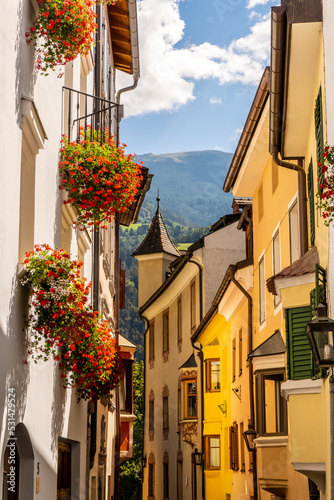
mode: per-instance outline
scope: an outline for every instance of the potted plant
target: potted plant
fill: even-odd
[[[96,15],[93,9],[93,4],[92,0],[38,0],[39,10],[37,19],[26,34],[26,39],[28,44],[34,42],[37,50],[36,67],[42,73],[47,75],[49,70],[53,70],[57,67],[63,65],[77,57],[78,54],[87,55],[91,46],[94,32],[97,26],[95,21]]]
[[[77,387],[78,399],[90,399],[95,400],[103,397],[110,399],[110,392],[118,384],[121,373],[121,363],[118,346],[106,321],[99,320],[98,313],[92,310],[88,303],[91,286],[80,274],[81,262],[71,260],[69,255],[63,250],[53,249],[48,245],[35,245],[34,251],[26,253],[24,263],[27,273],[22,280],[23,284],[30,283],[32,289],[29,301],[29,315],[27,325],[30,336],[28,353],[34,361],[54,359],[63,371],[64,387]]]
[[[318,208],[322,211],[322,216],[325,220],[325,225],[329,225],[334,219],[334,147],[332,146],[326,145],[324,149],[322,161],[318,163],[318,166],[322,175],[318,177],[319,189],[317,195],[318,198],[317,203]]]
[[[134,162],[132,155],[125,156],[123,146],[115,144],[112,135],[105,131],[103,141],[99,140],[99,134],[88,129],[85,134],[81,129],[80,141],[69,141],[65,135],[62,140],[61,157],[59,165],[61,177],[60,189],[66,189],[69,198],[63,203],[71,203],[77,212],[77,225],[102,226],[111,221],[117,212],[121,213],[127,210],[133,201],[140,185],[142,178],[140,165]]]

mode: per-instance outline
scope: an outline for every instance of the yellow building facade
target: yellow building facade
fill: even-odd
[[[320,2],[301,2],[296,10],[294,1],[282,1],[282,6],[272,8],[271,49],[271,67],[266,69],[256,95],[224,185],[225,192],[232,188],[234,196],[253,198],[253,248],[254,270],[253,307],[253,340],[254,348],[249,357],[254,372],[256,428],[256,444],[258,497],[262,499],[281,498],[291,499],[318,498],[330,498],[329,475],[329,424],[328,379],[315,366],[305,329],[315,314],[314,303],[310,301],[310,293],[319,282],[322,289],[326,288],[326,271],[328,267],[328,232],[316,207],[316,196],[320,174],[318,167],[326,137],[326,113],[323,100],[324,90],[324,61],[322,37],[322,7]],[[326,302],[322,293],[321,300]]]

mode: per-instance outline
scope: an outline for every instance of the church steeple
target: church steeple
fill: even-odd
[[[157,208],[154,216],[151,223],[150,227],[146,236],[141,244],[133,254],[136,257],[142,255],[154,254],[163,252],[178,257],[180,254],[169,236],[168,231],[163,219],[159,206],[160,198],[158,192],[157,203]]]
[[[171,239],[161,213],[159,204],[160,198],[158,192],[157,203],[157,208],[146,236],[141,244],[133,254],[137,259],[139,264],[138,279],[138,300],[140,308],[164,282],[170,271],[170,265],[180,254]]]

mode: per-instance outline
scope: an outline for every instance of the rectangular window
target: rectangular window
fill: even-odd
[[[163,428],[164,430],[168,430],[169,426],[169,416],[168,401],[168,397],[164,397],[163,400]]]
[[[196,381],[194,380],[188,380],[184,382],[185,395],[184,416],[185,419],[189,419],[196,418],[197,416],[197,392]]]
[[[261,183],[261,184],[258,191],[258,221],[260,222],[263,216],[263,183]]]
[[[190,290],[191,314],[191,329],[192,333],[195,329],[196,327],[196,290],[195,283],[192,283]]]
[[[308,169],[308,174],[307,178],[308,186],[308,192],[309,210],[310,232],[310,241],[311,245],[313,245],[315,241],[315,212],[314,195],[314,191],[313,168],[313,163],[311,158],[311,160]]]
[[[182,401],[181,396],[181,390],[179,387],[178,392],[178,421],[179,423],[182,417],[181,410]]]
[[[72,460],[71,451],[71,445],[72,444],[58,440],[58,457],[57,480],[57,498],[60,498],[63,493],[64,498],[71,498],[71,464]]]
[[[281,269],[280,247],[280,235],[279,228],[274,235],[272,243],[273,247],[273,275],[277,274]],[[281,301],[278,295],[274,295],[274,306],[277,307]]]
[[[149,431],[154,431],[154,400],[150,400],[152,401],[149,401]]]
[[[238,439],[238,425],[235,421],[230,428],[229,450],[230,448],[230,469],[234,470],[235,471],[239,470],[239,460]]]
[[[297,199],[289,210],[289,226],[290,248],[290,264],[291,264],[300,258],[300,247],[299,216],[298,211],[299,211]]]
[[[210,470],[216,470],[220,469],[220,435],[215,435],[211,436],[204,436],[205,454],[205,468]]]
[[[167,313],[166,312],[163,316],[163,352],[165,352],[169,350],[169,314]]]
[[[148,493],[149,499],[153,499],[154,497],[154,464],[150,463],[149,462],[148,479]]]
[[[181,298],[180,298],[177,303],[177,335],[178,341],[179,343],[182,339],[182,302]]]
[[[318,371],[313,360],[310,345],[305,331],[307,323],[311,321],[312,317],[311,308],[309,306],[305,307],[295,308],[286,310],[286,326],[287,348],[287,354],[288,376],[289,379],[296,380],[312,378]]]
[[[164,500],[168,500],[169,498],[169,465],[168,463],[164,463],[163,466],[163,484],[164,496]]]
[[[269,371],[267,372],[260,372],[256,377],[256,398],[258,422],[258,431],[260,435],[271,435],[276,434],[287,435],[287,424],[286,401],[281,395],[281,385],[284,381],[284,371]]]
[[[132,413],[133,405],[133,361],[128,359],[129,360],[123,359],[123,377],[120,382],[120,410],[125,412]]]
[[[206,363],[207,387],[207,391],[219,391],[220,389],[220,361],[217,359],[213,359],[211,360],[207,360]]]
[[[242,374],[243,364],[243,358],[242,341],[242,328],[240,328],[239,333],[239,376],[243,375]]]
[[[149,326],[149,359],[153,359],[154,357],[154,323],[151,323]]]
[[[273,160],[272,163],[272,191],[273,195],[278,186],[278,179],[279,171],[278,166]]]
[[[178,460],[177,465],[177,500],[183,500],[183,462],[180,460]]]
[[[266,287],[265,282],[265,267],[264,256],[260,259],[259,264],[259,321],[261,326],[265,321],[266,317],[266,312],[265,307],[266,309],[265,294]]]

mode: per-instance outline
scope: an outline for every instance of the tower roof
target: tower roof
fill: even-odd
[[[159,198],[157,198],[158,204],[156,212],[152,220],[150,227],[146,236],[143,241],[140,245],[135,251],[132,255],[135,256],[152,254],[164,252],[179,257],[180,254],[175,246],[171,240],[166,226],[163,219],[159,206]]]

